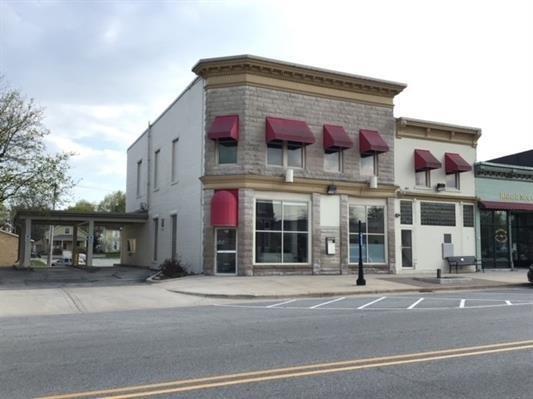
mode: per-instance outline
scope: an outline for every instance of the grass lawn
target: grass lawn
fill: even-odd
[[[46,267],[47,267],[47,262],[40,259],[31,259],[31,267],[37,268]]]

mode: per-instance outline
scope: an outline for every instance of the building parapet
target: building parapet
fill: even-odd
[[[481,136],[481,129],[479,128],[436,122],[404,117],[401,117],[396,119],[396,137],[400,139],[405,137],[435,141],[469,145],[473,147],[477,147],[477,142]]]
[[[499,179],[510,179],[522,181],[533,181],[533,167],[526,167],[485,162],[479,162],[481,163],[476,163],[474,168],[476,177],[487,177]]]

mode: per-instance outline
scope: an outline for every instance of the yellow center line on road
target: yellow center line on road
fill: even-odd
[[[92,398],[125,399],[137,398],[168,394],[179,393],[188,391],[275,380],[301,377],[382,367],[448,359],[499,353],[512,351],[533,349],[533,340],[495,344],[418,353],[363,359],[357,359],[337,362],[316,364],[235,374],[217,376],[185,380],[180,380],[156,384],[143,385],[120,388],[56,395],[43,397],[40,399],[73,399]]]

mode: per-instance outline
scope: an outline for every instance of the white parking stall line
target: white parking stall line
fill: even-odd
[[[459,306],[459,308],[463,308],[465,307],[466,299],[461,299]]]
[[[315,309],[328,304],[340,301],[344,299],[345,299],[345,297],[341,297],[333,300],[328,301],[312,306],[308,308],[311,309]]]
[[[415,302],[408,307],[407,309],[409,310],[414,308],[420,303],[424,300],[423,296],[422,298],[420,298]]]
[[[507,305],[511,306],[512,304],[513,303],[509,300],[507,300],[505,301],[506,305]]]
[[[277,307],[294,302],[297,300],[295,299],[291,299],[286,301],[274,304],[265,307],[268,308],[273,308]]]
[[[369,306],[385,299],[386,299],[386,297],[382,297],[367,303],[357,308],[359,310],[363,309]]]

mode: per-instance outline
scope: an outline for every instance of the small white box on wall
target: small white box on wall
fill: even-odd
[[[327,237],[326,240],[326,254],[329,255],[335,255],[336,251],[336,248],[335,237]]]

